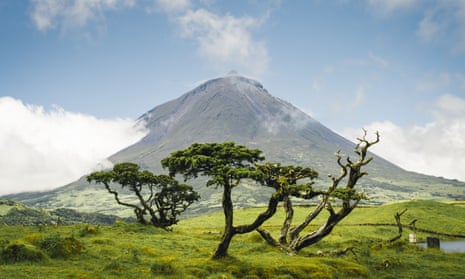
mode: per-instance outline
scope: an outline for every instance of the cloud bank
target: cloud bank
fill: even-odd
[[[372,151],[386,159],[408,170],[438,176],[465,181],[465,99],[450,95],[443,95],[437,99],[432,112],[433,121],[421,126],[405,127],[401,127],[389,121],[370,123],[364,127],[370,132],[379,131],[381,135],[381,139],[380,143],[374,146]],[[341,133],[348,138],[353,139],[360,136],[360,130],[348,129]]]
[[[106,158],[125,147],[136,142],[146,134],[145,128],[131,120],[117,119],[112,120],[98,119],[92,116],[69,112],[57,107],[47,111],[42,107],[23,104],[21,101],[8,97],[0,97],[0,165],[0,195],[28,191],[49,190],[69,183],[90,172],[103,167],[108,167],[112,165]]]

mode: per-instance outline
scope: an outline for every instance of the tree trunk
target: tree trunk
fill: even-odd
[[[230,230],[224,232],[221,241],[218,246],[213,256],[213,259],[218,259],[226,257],[228,255],[227,252],[231,241],[233,236],[234,236],[234,232],[231,228]]]
[[[302,231],[319,215],[324,208],[326,206],[328,197],[326,195],[314,209],[311,213],[309,213],[305,219],[301,224],[294,228],[290,231],[290,241],[292,242],[296,240],[299,236]]]
[[[330,234],[335,226],[338,222],[339,221],[329,221],[329,219],[326,223],[321,226],[318,230],[304,236],[295,240],[295,241],[291,243],[290,247],[289,247],[291,250],[298,251],[306,247],[318,242],[325,237]]]
[[[276,211],[279,201],[282,197],[279,193],[275,192],[270,199],[268,206],[266,211],[257,216],[253,223],[247,225],[233,226],[233,206],[231,198],[231,186],[225,187],[223,201],[223,205],[225,217],[225,229],[220,243],[213,257],[215,259],[221,258],[227,256],[227,251],[229,247],[230,242],[234,235],[239,234],[243,234],[248,233],[258,228],[267,220],[273,216]]]
[[[223,187],[223,196],[222,203],[225,219],[225,226],[223,235],[221,240],[213,257],[215,259],[221,258],[227,256],[227,251],[229,247],[231,240],[235,233],[233,226],[233,205],[231,195],[232,188],[230,184],[226,183]]]
[[[279,243],[283,245],[287,244],[287,237],[290,227],[292,223],[294,212],[292,204],[292,202],[289,196],[284,197],[284,204],[283,206],[285,210],[286,216],[286,217],[282,226],[281,230],[281,234],[279,238]]]
[[[344,207],[340,209],[337,213],[330,207],[327,208],[330,213],[330,215],[325,223],[317,230],[302,237],[300,237],[291,242],[290,247],[291,250],[298,251],[319,241],[331,233],[335,226],[347,216],[351,213],[353,209],[357,206],[358,202],[350,207]]]

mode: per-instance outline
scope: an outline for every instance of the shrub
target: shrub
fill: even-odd
[[[50,257],[55,258],[68,258],[71,256],[80,254],[84,248],[81,242],[73,237],[67,237],[63,238],[58,235],[54,235],[56,236],[51,236],[43,239],[38,242],[38,246],[46,252]]]
[[[34,246],[29,244],[17,243],[11,243],[5,247],[1,252],[0,257],[2,262],[5,263],[28,262],[38,262],[47,259],[47,257],[41,250]]]
[[[92,226],[88,224],[85,224],[81,229],[79,232],[79,236],[82,237],[86,236],[87,235],[94,235],[99,233],[99,226]]]

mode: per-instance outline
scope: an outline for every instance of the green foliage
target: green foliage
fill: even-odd
[[[149,222],[155,226],[166,228],[178,222],[178,216],[188,208],[193,202],[197,201],[200,197],[193,189],[191,185],[180,184],[173,178],[166,175],[155,175],[147,170],[141,171],[139,165],[132,163],[127,162],[116,164],[111,171],[106,171],[94,172],[87,177],[88,182],[103,183],[108,192],[112,194],[119,205],[125,206],[133,209],[136,215],[137,221],[142,224],[147,224],[146,215],[149,214]],[[123,189],[127,189],[135,195],[137,202],[126,202],[121,199],[118,192],[112,188],[111,183],[118,183]]]
[[[256,149],[249,149],[242,145],[237,145],[232,142],[225,142],[223,143],[202,143],[204,144],[195,143],[186,149],[173,152],[170,157],[165,158],[161,161],[163,168],[168,168],[170,176],[177,174],[183,175],[185,179],[195,178],[199,175],[210,177],[207,182],[207,186],[215,185],[219,186],[223,186],[227,183],[234,183],[231,186],[237,185],[241,179],[247,178],[256,179],[261,173],[254,171],[254,164],[259,161],[264,160],[260,150]]]
[[[201,144],[195,143],[186,149],[173,152],[170,157],[164,158],[161,162],[163,167],[169,169],[170,176],[175,176],[177,173],[183,175],[185,180],[196,177],[200,175],[209,177],[206,183],[206,187],[214,185],[223,187],[222,204],[225,220],[225,225],[222,238],[213,257],[217,258],[226,257],[230,243],[234,235],[247,233],[252,231],[259,227],[263,222],[274,214],[279,198],[273,196],[266,211],[258,216],[256,220],[250,225],[238,227],[234,226],[232,194],[232,189],[238,185],[242,179],[250,179],[260,182],[264,182],[264,177],[262,172],[256,168],[255,164],[259,161],[264,159],[259,149],[248,149],[247,147],[230,142],[222,143],[205,143]]]
[[[12,243],[3,247],[0,255],[2,263],[7,263],[30,262],[38,262],[43,261],[47,259],[47,257],[41,250],[34,246],[29,244],[21,243]]]
[[[453,226],[458,233],[465,234],[465,213],[463,206],[427,201],[411,201],[378,207],[358,208],[346,219],[324,240],[293,256],[289,256],[278,249],[265,244],[256,233],[238,236],[231,246],[234,251],[234,257],[226,257],[220,260],[211,260],[212,250],[216,247],[224,221],[221,212],[181,221],[171,233],[159,228],[132,223],[117,222],[114,226],[100,226],[97,234],[78,235],[84,225],[62,226],[47,226],[43,232],[38,232],[37,227],[29,226],[0,226],[1,279],[32,278],[184,278],[362,278],[463,278],[463,253],[450,253],[420,248],[407,242],[409,230],[405,229],[405,235],[400,241],[390,244],[384,242],[398,232],[396,226],[358,226],[364,223],[394,223],[393,215],[400,209],[407,208],[409,216],[423,216],[417,223],[418,227],[434,227],[438,231],[444,231]],[[66,260],[62,258],[48,258],[45,249],[38,247],[41,239],[64,239],[72,234],[86,249]],[[4,255],[11,254],[13,244],[22,244],[27,248],[43,256],[20,257],[20,261],[4,261]],[[264,208],[249,208],[235,211],[235,217],[246,224],[255,218]],[[284,212],[279,211],[266,224],[266,228],[274,233],[279,232]],[[353,245],[355,254],[349,253],[337,256],[329,256],[326,252],[345,248]],[[295,218],[304,217],[309,208],[295,207]],[[325,219],[321,215],[308,230],[315,230]],[[424,238],[427,234],[418,233],[418,237]]]
[[[63,237],[59,235],[53,235],[45,237],[37,242],[37,246],[47,253],[51,258],[60,258],[64,259],[68,258],[72,256],[79,255],[83,251],[84,247],[82,243],[77,239],[73,237]]]
[[[80,231],[79,232],[79,236],[82,237],[88,235],[94,235],[99,233],[99,226],[92,226],[88,224],[84,224]]]

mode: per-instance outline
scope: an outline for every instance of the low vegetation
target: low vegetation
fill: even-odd
[[[395,242],[387,241],[398,234],[394,216],[398,212],[407,209],[401,220],[406,224],[417,218],[416,227],[442,232],[452,232],[465,235],[465,211],[462,204],[451,204],[429,201],[411,201],[390,204],[378,207],[357,208],[338,225],[329,236],[314,245],[300,251],[294,257],[284,253],[278,248],[268,245],[257,232],[236,236],[236,241],[230,243],[235,255],[215,260],[211,259],[224,225],[224,215],[220,212],[182,221],[169,232],[160,228],[133,223],[117,222],[110,226],[98,226],[82,224],[67,226],[60,225],[46,226],[0,226],[0,273],[2,278],[462,278],[465,271],[463,264],[464,253],[447,253],[434,249],[425,249],[408,243],[408,234],[412,232],[409,228],[404,228],[404,235]],[[251,222],[264,208],[235,210],[235,219],[238,224]],[[280,210],[262,226],[272,233],[279,233],[286,212]],[[295,207],[294,218],[305,218],[308,209],[304,207]],[[308,229],[313,230],[325,222],[326,216],[319,216]],[[424,241],[431,233],[417,232],[417,241]]]

